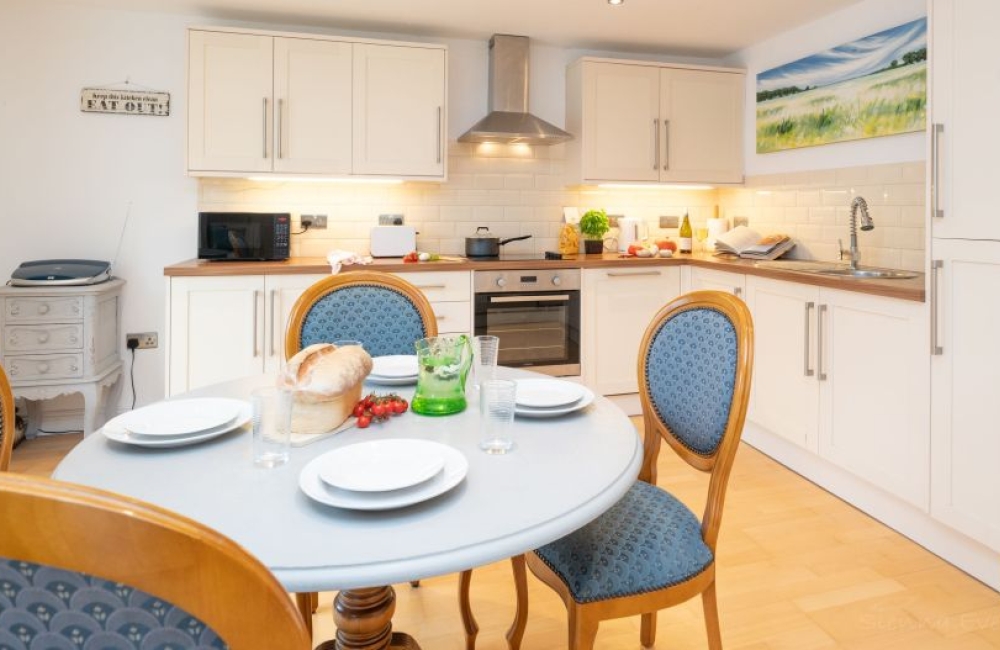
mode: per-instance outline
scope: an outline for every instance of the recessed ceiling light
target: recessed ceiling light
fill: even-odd
[[[608,4],[614,6],[619,6],[624,4],[624,0],[607,0]]]

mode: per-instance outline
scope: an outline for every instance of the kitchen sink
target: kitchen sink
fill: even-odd
[[[810,273],[825,275],[863,279],[908,279],[918,277],[915,272],[887,269],[867,268],[851,269],[848,265],[835,262],[797,260],[772,260],[756,262],[754,266],[762,268]]]

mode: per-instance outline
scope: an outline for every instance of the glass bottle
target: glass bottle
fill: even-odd
[[[692,253],[692,228],[690,222],[688,213],[685,212],[678,234],[678,253]]]

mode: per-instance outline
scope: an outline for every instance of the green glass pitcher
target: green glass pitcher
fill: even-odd
[[[421,339],[415,342],[418,364],[418,378],[415,393],[411,403],[413,412],[425,415],[446,415],[461,412],[466,408],[465,387],[467,375],[472,363],[472,347],[468,336],[463,334],[455,336],[440,336]]]

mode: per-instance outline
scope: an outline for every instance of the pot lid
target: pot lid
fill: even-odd
[[[487,226],[481,226],[477,228],[477,229],[475,234],[466,238],[470,239],[497,239],[497,237],[491,234]]]

